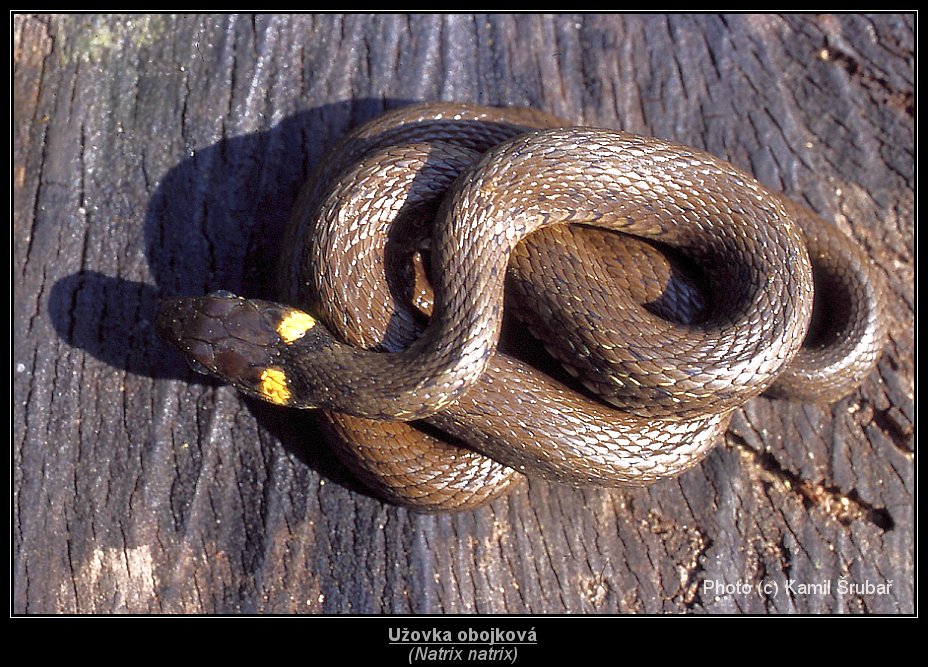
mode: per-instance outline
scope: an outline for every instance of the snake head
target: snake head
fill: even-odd
[[[323,346],[331,340],[330,333],[315,318],[305,312],[276,303],[254,299],[244,299],[228,292],[215,292],[207,296],[167,299],[160,304],[156,318],[156,328],[160,336],[181,351],[190,366],[197,372],[216,377],[231,384],[245,393],[276,404],[303,407],[315,407],[295,400],[291,379],[286,368],[292,365],[288,360],[298,340],[303,348]]]

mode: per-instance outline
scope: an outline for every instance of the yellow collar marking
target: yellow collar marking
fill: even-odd
[[[285,374],[281,369],[274,367],[269,367],[262,371],[258,388],[260,393],[269,401],[279,405],[287,405],[291,396],[291,393],[287,386],[287,380]]]
[[[300,338],[310,329],[316,324],[316,319],[303,311],[293,310],[286,314],[281,320],[277,326],[276,331],[285,344],[289,344]]]

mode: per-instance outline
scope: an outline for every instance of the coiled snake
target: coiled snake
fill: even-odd
[[[465,509],[495,498],[525,473],[576,485],[642,485],[681,473],[701,460],[725,432],[733,410],[766,389],[806,400],[832,401],[852,391],[874,366],[885,342],[881,283],[865,255],[850,239],[810,211],[765,188],[728,163],[694,149],[612,130],[575,127],[539,111],[444,103],[411,106],[385,114],[346,136],[315,171],[299,197],[284,242],[280,271],[281,304],[221,294],[163,301],[156,326],[198,370],[221,378],[247,394],[292,407],[321,408],[342,458],[383,496],[426,512]],[[531,306],[526,322],[578,382],[569,386],[496,349],[502,325],[504,284],[508,272],[512,298]],[[411,305],[420,293],[423,253],[429,258],[435,301],[428,321]],[[675,277],[689,261],[695,266],[695,285]],[[660,243],[686,259],[675,264],[649,242]],[[806,338],[815,311],[830,311]]]

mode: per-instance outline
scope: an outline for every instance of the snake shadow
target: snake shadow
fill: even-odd
[[[166,297],[195,295],[223,289],[251,298],[274,298],[276,264],[284,228],[302,183],[324,154],[346,131],[387,110],[417,101],[373,98],[325,104],[290,116],[268,130],[222,140],[192,153],[162,177],[147,205],[144,222],[144,250],[154,285],[127,280],[90,269],[79,271],[52,284],[47,312],[58,335],[68,344],[93,356],[113,368],[156,379],[219,387],[220,383],[191,370],[179,354],[157,336],[153,324],[159,301]],[[368,493],[330,452],[312,415],[301,411],[286,411],[246,398],[248,406],[262,426],[278,438],[289,452],[330,480],[363,493]],[[155,383],[154,394],[171,391],[167,383]]]
[[[266,131],[225,139],[197,150],[163,175],[149,201],[144,218],[144,250],[154,285],[127,280],[89,269],[69,275],[52,285],[48,314],[60,338],[115,368],[155,379],[218,387],[221,383],[192,371],[176,351],[156,335],[153,324],[159,301],[167,297],[197,295],[224,289],[249,298],[276,298],[276,268],[283,232],[300,188],[327,150],[349,130],[387,110],[416,102],[412,100],[363,99],[327,104],[290,116]],[[281,409],[248,398],[244,399],[261,426],[280,440],[288,451],[322,475],[346,487],[369,494],[326,447],[323,434],[311,412]],[[583,393],[588,391],[561,368],[519,323],[508,317],[504,323],[505,349]],[[173,391],[168,383],[154,383],[154,395]]]

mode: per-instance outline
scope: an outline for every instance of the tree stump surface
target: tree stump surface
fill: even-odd
[[[914,29],[914,15],[597,15],[151,16],[14,14],[13,419],[13,613],[88,613],[914,613]],[[858,240],[887,279],[892,335],[880,364],[856,394],[827,408],[759,398],[738,412],[726,440],[694,471],[644,489],[576,489],[533,480],[485,508],[456,515],[420,515],[382,502],[360,488],[332,457],[311,417],[258,404],[189,370],[152,329],[159,297],[226,289],[251,296],[271,294],[279,238],[298,189],[321,154],[349,129],[389,108],[427,99],[534,106],[576,121],[665,138],[716,153],[825,215]]]

